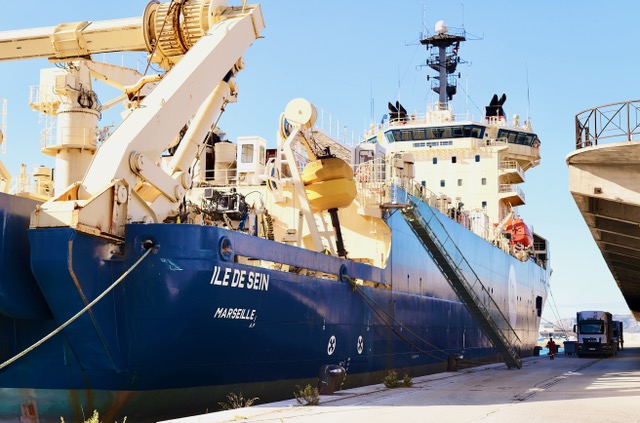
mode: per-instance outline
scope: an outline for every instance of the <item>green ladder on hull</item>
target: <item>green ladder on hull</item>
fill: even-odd
[[[509,368],[522,368],[522,362],[513,345],[519,338],[487,289],[482,283],[464,256],[432,209],[428,206],[428,219],[421,213],[413,202],[409,201],[408,206],[401,209],[401,213],[411,228],[440,269],[460,299]]]

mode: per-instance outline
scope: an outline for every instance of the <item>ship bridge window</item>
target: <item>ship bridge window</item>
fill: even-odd
[[[427,138],[430,139],[436,139],[441,138],[441,130],[437,128],[427,129]]]
[[[515,131],[500,129],[498,132],[497,137],[506,139],[508,143],[518,144],[521,145],[532,146],[537,139],[537,135],[533,134],[526,133]]]
[[[465,125],[463,126],[454,126],[433,128],[403,129],[401,130],[397,129],[385,132],[385,135],[389,143],[404,141],[419,141],[439,139],[446,139],[470,137],[475,138],[483,138],[485,128],[477,125]],[[447,144],[440,143],[439,145],[452,145],[452,141],[447,141]],[[433,145],[438,145],[438,143],[433,143]]]
[[[393,131],[389,131],[385,133],[385,137],[386,136],[388,142],[391,143],[395,142],[394,136],[392,132]]]
[[[485,130],[485,128],[483,127],[482,127],[475,126],[471,127],[471,137],[476,138],[483,138]]]

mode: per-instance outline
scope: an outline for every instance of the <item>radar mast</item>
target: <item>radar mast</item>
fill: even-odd
[[[429,54],[426,64],[432,69],[438,72],[438,77],[433,79],[431,89],[440,95],[437,105],[438,110],[446,110],[449,102],[457,92],[457,79],[460,75],[456,73],[458,63],[461,61],[458,55],[458,50],[461,42],[466,40],[464,31],[457,34],[449,33],[448,25],[443,21],[438,21],[435,26],[435,35],[420,40],[420,43],[427,47]]]

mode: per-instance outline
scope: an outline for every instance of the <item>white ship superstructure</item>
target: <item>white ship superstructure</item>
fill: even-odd
[[[431,52],[427,65],[440,73],[439,77],[433,80],[432,87],[440,99],[423,114],[409,114],[400,102],[389,103],[389,117],[366,133],[367,142],[358,147],[355,157],[356,175],[361,174],[361,179],[369,179],[364,173],[367,162],[384,154],[409,157],[414,166],[414,178],[437,209],[462,224],[484,238],[506,246],[516,247],[509,234],[505,239],[505,228],[519,217],[516,207],[526,205],[525,194],[520,185],[525,181],[525,172],[540,163],[540,140],[532,129],[530,121],[522,120],[515,114],[510,121],[505,115],[503,107],[506,97],[494,95],[486,109],[486,117],[480,121],[469,119],[468,115],[455,115],[449,102],[456,92],[456,67],[461,61],[458,55],[459,43],[465,40],[464,34],[451,34],[446,24],[440,21],[436,27],[436,34],[420,40]]]

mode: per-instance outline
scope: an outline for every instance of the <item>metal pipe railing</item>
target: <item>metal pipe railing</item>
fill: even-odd
[[[577,114],[575,118],[575,143],[576,149],[598,145],[603,142],[627,142],[634,141],[634,136],[640,135],[640,100],[629,101],[609,104],[585,110]]]

